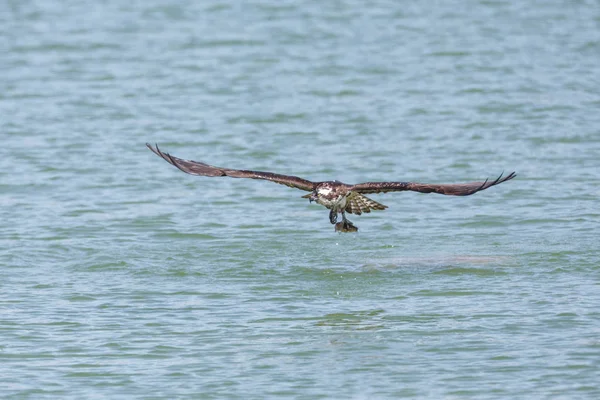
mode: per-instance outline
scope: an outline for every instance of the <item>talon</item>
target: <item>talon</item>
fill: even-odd
[[[335,225],[335,231],[338,232],[338,231],[343,232],[357,232],[358,228],[349,221],[347,220],[342,221],[344,222],[340,222]]]
[[[333,210],[331,210],[329,216],[329,217],[331,224],[336,224],[337,220],[337,212],[336,212]]]

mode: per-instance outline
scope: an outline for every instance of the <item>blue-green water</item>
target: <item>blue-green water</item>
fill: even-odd
[[[600,260],[598,240],[600,167],[600,6],[596,1],[297,2],[86,1],[4,1],[0,7],[0,396],[7,398],[299,398],[596,399],[600,397]],[[516,169],[517,179],[466,198],[410,193],[372,195],[390,209],[351,218],[361,230],[356,234],[335,234],[325,209],[300,198],[303,192],[262,181],[194,177],[180,172],[145,149],[147,140],[176,155],[234,168],[248,168],[300,175],[312,180],[457,182],[479,180]]]

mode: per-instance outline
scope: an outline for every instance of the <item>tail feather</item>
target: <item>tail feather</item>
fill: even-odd
[[[364,212],[365,213],[369,213],[373,210],[383,210],[388,207],[375,201],[361,194],[355,192],[351,192],[348,196],[345,211],[352,214],[360,215]]]

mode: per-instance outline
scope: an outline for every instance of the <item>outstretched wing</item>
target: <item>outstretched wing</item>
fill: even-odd
[[[352,214],[360,215],[364,212],[365,213],[370,213],[372,209],[375,210],[383,210],[388,207],[371,199],[365,196],[354,191],[348,193],[345,211]]]
[[[193,175],[213,177],[227,176],[235,178],[242,178],[261,179],[270,181],[306,191],[311,191],[315,189],[316,183],[294,176],[285,175],[259,171],[229,169],[213,166],[200,162],[189,160],[184,160],[161,151],[157,146],[153,147],[146,142],[146,146],[153,152],[182,171]]]
[[[446,195],[467,196],[512,179],[517,175],[513,172],[503,178],[503,173],[496,180],[490,181],[486,179],[484,182],[476,182],[457,184],[428,184],[408,182],[370,182],[362,183],[349,187],[349,190],[364,194],[375,193],[401,191],[414,191],[424,193],[436,193]]]

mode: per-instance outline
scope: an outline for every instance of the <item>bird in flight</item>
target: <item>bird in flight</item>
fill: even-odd
[[[314,201],[330,210],[329,217],[330,222],[335,225],[335,230],[345,232],[355,232],[359,229],[346,218],[346,213],[360,215],[364,213],[369,213],[373,210],[383,210],[388,207],[365,196],[367,194],[403,191],[413,191],[423,193],[436,193],[446,195],[467,196],[512,179],[516,176],[515,171],[504,177],[502,173],[496,180],[455,184],[432,184],[408,182],[368,182],[356,184],[347,184],[336,180],[330,181],[314,182],[295,176],[260,171],[231,169],[213,166],[200,162],[178,158],[160,150],[156,144],[155,148],[146,142],[149,149],[164,160],[186,173],[193,175],[212,177],[219,177],[226,176],[234,178],[246,178],[266,180],[291,187],[310,192],[302,197]],[[341,214],[342,221],[338,222],[338,214]]]

